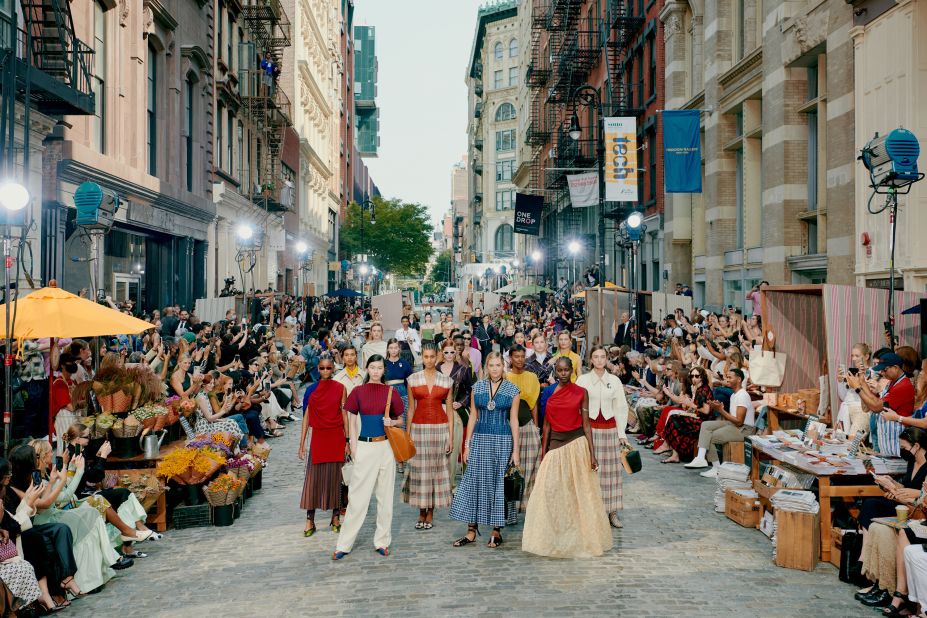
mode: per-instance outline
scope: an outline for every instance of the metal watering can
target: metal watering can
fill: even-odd
[[[159,455],[161,446],[164,439],[167,434],[167,430],[162,430],[159,437],[155,432],[144,434],[140,437],[140,447],[143,452],[144,459],[156,459]]]

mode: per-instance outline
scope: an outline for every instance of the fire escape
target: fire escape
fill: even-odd
[[[640,94],[636,98],[639,104],[635,105],[635,98],[627,70],[628,52],[633,37],[645,21],[643,16],[632,16],[632,0],[609,0],[608,17],[612,34],[606,45],[612,106],[610,112],[613,116],[638,116],[643,113]]]
[[[257,153],[257,164],[258,172],[257,185],[251,188],[251,198],[254,203],[266,208],[267,212],[282,212],[289,209],[292,192],[286,189],[282,174],[281,151],[287,129],[291,126],[291,102],[277,83],[277,79],[261,66],[263,60],[268,60],[281,69],[283,51],[290,43],[290,24],[279,0],[243,0],[243,14],[255,48],[255,54],[240,71],[239,84],[243,108],[258,130],[260,143]]]
[[[24,131],[22,144],[11,143],[13,128],[17,121],[16,100],[22,102],[26,108],[27,121],[30,108],[53,118],[68,115],[92,115],[95,110],[95,101],[92,85],[94,51],[76,37],[69,1],[65,0],[21,0],[22,16],[15,9],[12,14],[22,21],[0,13],[0,144],[0,166],[12,165],[12,153],[21,149],[28,159],[30,131]]]

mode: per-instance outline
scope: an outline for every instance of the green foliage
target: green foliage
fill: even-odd
[[[450,250],[445,250],[438,254],[435,262],[429,274],[429,280],[435,283],[447,284],[448,283],[451,266],[451,254]]]
[[[371,264],[380,270],[398,276],[422,276],[432,252],[430,240],[433,229],[425,206],[396,199],[385,199],[377,197],[372,199],[376,223],[370,224],[371,210],[363,211],[357,203],[352,203],[348,206],[347,219],[340,228],[340,252],[343,259],[353,259],[356,254],[366,253]]]

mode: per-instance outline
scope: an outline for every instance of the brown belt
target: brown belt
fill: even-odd
[[[367,437],[361,436],[357,438],[361,442],[379,442],[387,440],[387,438],[384,434],[384,436],[371,437]]]

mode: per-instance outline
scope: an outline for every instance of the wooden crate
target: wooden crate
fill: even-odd
[[[816,568],[820,549],[820,537],[819,514],[804,513],[776,510],[777,534],[775,564],[780,567],[811,571]]]
[[[831,543],[830,556],[829,560],[835,567],[840,568],[840,563],[844,530],[839,528],[831,528]]]
[[[744,442],[728,442],[723,445],[723,455],[722,457],[724,462],[729,462],[743,464],[745,463],[745,459]]]
[[[760,511],[760,503],[756,498],[752,498],[737,494],[735,490],[728,489],[725,493],[725,514],[728,518],[742,526],[746,527],[755,528],[759,527]]]

